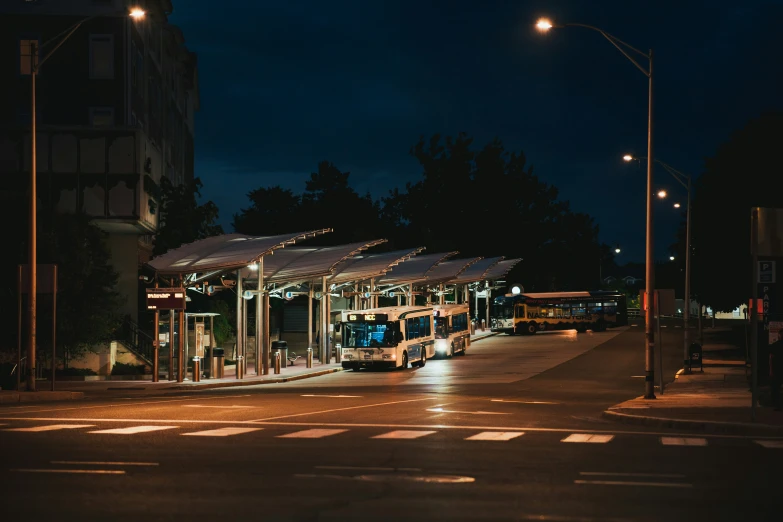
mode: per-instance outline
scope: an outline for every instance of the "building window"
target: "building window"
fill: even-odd
[[[90,78],[95,79],[114,79],[114,48],[113,35],[102,34],[98,35],[94,34],[90,36]]]
[[[91,126],[101,127],[114,125],[114,109],[110,107],[91,107],[89,110],[89,122]]]
[[[33,49],[35,46],[35,58],[34,58],[36,66],[40,55],[39,50],[39,41],[36,39],[20,39],[20,75],[30,75],[32,71],[33,59]]]

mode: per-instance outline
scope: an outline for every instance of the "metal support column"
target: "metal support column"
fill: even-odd
[[[491,329],[490,314],[491,291],[488,281],[487,282],[485,302],[486,314],[486,327]]]
[[[216,342],[214,334],[214,316],[210,316],[210,343],[211,355],[214,356],[214,351],[213,351],[216,346]]]
[[[155,308],[154,315],[153,344],[153,357],[152,378],[152,382],[159,382],[159,339],[160,311]],[[155,288],[158,288],[158,282],[156,278],[155,284]]]
[[[262,374],[262,351],[263,321],[266,315],[263,305],[264,271],[264,257],[261,257],[258,262],[258,274],[256,304],[255,344],[255,373],[257,376]]]
[[[185,326],[184,331],[185,332],[184,339],[184,348],[185,358],[188,359],[189,349],[189,317],[187,312],[184,312],[184,322]],[[185,374],[187,374],[187,370],[186,368]],[[187,363],[186,366],[187,369]]]
[[[175,347],[174,341],[175,339],[175,310],[169,310],[169,332],[168,345],[169,351],[168,374],[168,380],[171,381],[175,380],[174,373],[174,359],[173,359]]]
[[[445,286],[442,282],[439,287],[439,304],[441,305],[445,304]]]
[[[178,325],[179,329],[178,350],[178,367],[177,382],[183,382],[186,369],[184,362],[184,339],[185,335],[184,324],[184,317],[185,313],[184,310],[179,310]]]
[[[319,305],[320,317],[319,340],[319,360],[321,364],[327,364],[329,361],[326,350],[327,341],[326,340],[328,336],[327,313],[326,301],[327,295],[326,277],[323,277],[321,287],[321,297]]]
[[[412,283],[410,284],[409,284],[408,305],[411,306],[415,306],[415,299],[413,283]]]
[[[263,315],[262,313],[263,318],[262,337],[261,336],[262,344],[262,370],[264,375],[269,375],[270,347],[270,298],[269,293],[264,292],[262,299]]]
[[[313,281],[308,284],[308,303],[307,307],[308,311],[307,328],[307,347],[312,349],[313,345]]]
[[[242,312],[243,320],[242,318],[243,327],[242,334],[243,338],[242,343],[242,354],[243,358],[241,359],[243,367],[242,372],[243,378],[247,373],[247,362],[248,330],[248,314],[249,300],[242,298]]]
[[[242,341],[243,337],[242,333],[244,328],[242,321],[243,316],[242,311],[243,308],[242,303],[243,299],[242,295],[243,291],[243,285],[241,273],[241,270],[237,270],[237,276],[235,288],[236,294],[236,352],[235,357],[237,358],[242,355]]]

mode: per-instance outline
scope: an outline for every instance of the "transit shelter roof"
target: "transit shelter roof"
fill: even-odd
[[[441,253],[417,256],[393,268],[376,283],[387,286],[399,284],[407,284],[425,281],[429,272],[436,266],[448,258],[458,254],[457,250],[452,252]]]
[[[523,259],[520,258],[504,260],[502,260],[488,269],[484,276],[483,280],[494,281],[499,280],[505,277],[508,272]]]
[[[382,276],[395,266],[410,259],[425,250],[425,246],[415,248],[375,254],[365,255],[359,255],[346,259],[337,266],[333,274],[329,280],[330,283],[338,284],[361,281]]]
[[[456,277],[448,282],[452,284],[466,284],[485,280],[484,276],[489,270],[491,268],[504,259],[502,256],[500,257],[482,258],[469,266]]]
[[[470,266],[483,258],[480,257],[466,259],[459,259],[444,261],[434,266],[426,275],[426,281],[429,283],[444,283],[452,280],[456,278]]]
[[[184,245],[154,258],[146,265],[160,275],[186,275],[221,270],[237,269],[256,262],[261,257],[273,251],[301,240],[331,232],[331,228],[311,231],[259,237],[240,234],[228,234],[211,237]]]

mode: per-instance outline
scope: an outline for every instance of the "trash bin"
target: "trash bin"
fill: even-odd
[[[210,351],[210,363],[209,378],[224,378],[224,366],[225,362],[224,349],[220,348],[211,348]]]
[[[702,346],[698,343],[692,343],[689,348],[689,369],[691,369],[697,365],[699,366],[700,370],[703,370],[702,361],[702,354],[703,356]]]
[[[282,340],[278,340],[271,343],[272,353],[280,350],[281,361],[280,363],[282,368],[286,368],[288,360],[287,358],[288,354],[287,342]]]

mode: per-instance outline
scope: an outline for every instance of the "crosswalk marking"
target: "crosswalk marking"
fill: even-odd
[[[226,427],[215,429],[181,434],[187,436],[189,436],[223,437],[258,431],[263,428],[253,428],[231,427]]]
[[[92,431],[88,433],[101,434],[133,434],[165,430],[178,428],[175,426],[134,426],[136,427],[120,428]]]
[[[614,435],[581,434],[577,433],[578,434],[572,434],[565,438],[561,440],[561,442],[576,443],[607,443],[611,441],[614,437]]]
[[[95,426],[93,425],[79,425],[57,424],[49,425],[30,427],[18,428],[14,428],[4,429],[4,431],[21,432],[41,432],[58,430],[65,429],[72,429],[87,428]]]
[[[309,429],[277,436],[277,438],[322,438],[349,431],[345,429]]]
[[[755,440],[754,442],[766,448],[771,449],[783,449],[783,440]]]
[[[660,440],[663,445],[682,446],[707,446],[707,440],[704,438],[697,438],[675,437],[661,437]]]
[[[524,435],[524,432],[513,432],[491,431],[486,431],[471,436],[464,439],[465,440],[497,441],[507,441],[520,436]]]
[[[377,439],[414,439],[426,436],[437,432],[433,431],[424,431],[402,430],[397,430],[389,432],[382,434],[370,438]]]

